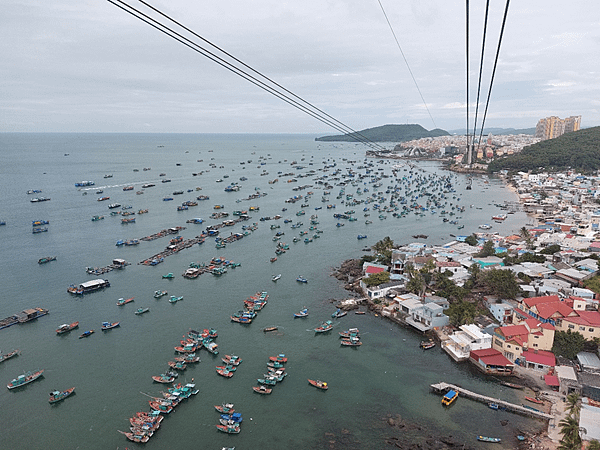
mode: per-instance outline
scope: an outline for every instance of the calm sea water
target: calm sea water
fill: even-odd
[[[434,215],[380,219],[371,211],[372,224],[365,224],[361,205],[357,206],[359,220],[338,228],[332,214],[344,211],[336,185],[328,197],[338,208],[327,211],[317,184],[304,217],[296,217],[301,202],[289,205],[283,200],[303,192],[291,191],[296,185],[313,184],[313,176],[299,179],[297,175],[335,163],[340,169],[363,164],[365,148],[359,144],[317,143],[312,135],[0,134],[1,163],[0,218],[8,223],[0,229],[2,239],[0,317],[38,306],[50,309],[50,316],[0,331],[0,350],[21,349],[22,355],[0,364],[0,380],[5,384],[25,370],[45,369],[44,378],[18,390],[0,389],[3,449],[64,448],[96,449],[138,447],[116,431],[128,429],[128,416],[148,409],[148,396],[159,395],[163,387],[152,382],[151,376],[163,372],[174,355],[173,348],[188,329],[218,328],[219,357],[200,352],[202,362],[185,370],[178,380],[195,380],[200,392],[167,417],[146,448],[215,449],[230,445],[239,449],[306,448],[361,449],[386,448],[384,437],[396,435],[414,441],[434,435],[450,435],[476,448],[475,434],[502,437],[507,448],[513,447],[519,430],[536,430],[541,424],[464,399],[445,410],[428,386],[442,380],[516,402],[518,394],[478,375],[467,364],[457,365],[439,349],[422,353],[418,346],[422,336],[378,317],[349,315],[337,320],[333,333],[318,336],[311,330],[335,311],[329,299],[349,296],[329,273],[345,259],[362,256],[361,249],[388,235],[398,244],[412,241],[411,234],[429,234],[428,243],[447,243],[458,230]],[[173,226],[188,227],[180,233],[185,239],[196,236],[208,223],[215,204],[223,204],[227,212],[259,205],[250,222],[258,222],[258,229],[244,239],[217,250],[211,238],[152,267],[136,264],[166,248],[168,237],[130,247],[115,247],[116,240],[139,238]],[[470,234],[499,210],[493,204],[517,200],[498,180],[475,179],[472,192],[465,190],[466,177],[452,174],[457,203],[467,207],[460,220]],[[105,274],[112,287],[79,298],[66,293],[67,286],[94,278],[85,274],[85,268],[107,266],[116,257],[133,263],[125,269]],[[288,355],[288,376],[269,397],[256,395],[251,388],[265,372],[268,356],[280,353]],[[214,256],[224,256],[242,265],[219,278],[206,274],[192,281],[180,276],[191,262],[207,262]],[[308,226],[310,214],[317,214],[322,237],[309,244],[291,242],[299,232],[281,221],[259,222],[259,217],[279,214]],[[242,308],[243,299],[265,289],[269,292],[269,303],[249,327],[233,323],[228,316]],[[245,418],[240,435],[225,435],[217,431],[218,415],[212,405],[233,402]],[[111,201],[150,211],[128,226],[108,214]],[[218,376],[214,369],[223,354],[237,354],[244,360],[231,380]],[[360,327],[363,343],[359,349],[340,347],[337,333],[350,327]],[[388,428],[382,418],[397,414],[421,427],[400,432]],[[76,386],[76,395],[55,406],[48,405],[48,391]],[[502,233],[518,230],[527,219],[519,212],[493,228]],[[291,249],[270,264],[276,244],[271,238],[280,230]],[[177,213],[176,206],[201,194],[211,197],[186,211]],[[428,174],[449,175],[434,162],[418,162],[418,169]],[[80,321],[79,330],[58,337],[54,331],[61,323]],[[158,288],[185,299],[175,304],[152,298]],[[47,233],[31,234],[31,220],[50,220]],[[326,393],[308,386],[307,377],[326,380],[331,387]],[[51,201],[31,204],[28,189],[40,189]],[[101,333],[102,321],[121,321],[121,328]],[[224,193],[225,186],[235,180],[243,187],[239,192]],[[73,183],[85,180],[96,181],[92,189],[77,189]],[[261,199],[238,202],[257,190],[269,194]],[[135,302],[119,308],[115,303],[119,297],[135,297]],[[292,314],[307,306],[311,316],[294,320]],[[178,189],[186,192],[169,203],[161,200]],[[39,257],[57,255],[57,261],[38,266]],[[77,337],[88,328],[98,331],[86,340]],[[204,225],[186,224],[187,218],[203,217]],[[142,195],[134,194],[145,183],[156,183]],[[375,165],[390,175],[392,162]],[[150,313],[134,316],[137,307],[150,307]],[[262,327],[279,326],[276,333],[263,333]],[[310,280],[306,285],[294,281],[299,274]],[[160,183],[160,172],[166,173],[171,183]],[[176,274],[173,280],[161,279],[168,271]],[[292,168],[291,161],[299,161],[305,169]],[[105,215],[105,220],[91,222],[93,215]],[[270,278],[279,272],[283,277],[275,284]],[[396,181],[386,178],[380,191]],[[125,185],[135,185],[134,191],[122,191]],[[111,196],[109,201],[97,202],[99,196]],[[286,183],[292,176],[292,171],[299,182]],[[357,234],[369,235],[366,240],[357,240]],[[226,231],[241,231],[240,224]],[[275,222],[282,228],[269,230]],[[347,194],[358,188],[347,186]]]

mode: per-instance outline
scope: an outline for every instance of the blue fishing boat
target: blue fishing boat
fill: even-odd
[[[296,279],[296,281],[303,283],[307,283],[308,281],[307,279],[302,276],[298,276]]]
[[[307,317],[308,315],[308,310],[306,307],[299,312],[294,314],[294,318],[300,318]]]

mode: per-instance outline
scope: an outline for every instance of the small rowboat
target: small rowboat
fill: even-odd
[[[539,399],[527,396],[524,397],[527,401],[538,404],[542,404],[544,403],[543,400],[539,400]]]
[[[83,338],[88,337],[95,332],[93,331],[95,330],[89,330],[87,331],[86,331],[79,336],[79,339]]]
[[[274,327],[267,327],[263,329],[263,332],[268,332],[275,331],[279,328],[276,326],[272,326]]]
[[[6,354],[0,354],[0,362],[6,361],[8,359],[12,357],[16,356],[20,354],[20,350],[16,349],[18,350],[13,350],[10,352]]]
[[[55,390],[50,393],[49,402],[51,404],[59,402],[63,400],[69,396],[74,393],[75,387],[73,387],[63,391],[59,391]]]
[[[432,340],[428,340],[430,341],[423,341],[420,343],[420,347],[424,350],[427,350],[432,348],[435,347],[435,342]]]
[[[260,386],[253,386],[253,388],[254,392],[265,395],[267,394],[271,394],[272,390],[272,388],[267,388],[266,386],[262,385]]]
[[[319,381],[321,380],[316,380],[308,379],[309,384],[319,389],[326,390],[327,390],[329,386],[328,386],[327,382]]]
[[[501,442],[501,438],[489,437],[479,435],[477,438],[478,441],[493,443],[499,443]]]
[[[501,384],[505,386],[509,387],[513,389],[524,389],[524,386],[522,385],[517,384],[504,381],[502,381]]]

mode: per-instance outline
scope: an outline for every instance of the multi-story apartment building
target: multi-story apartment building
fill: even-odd
[[[580,130],[581,116],[573,116],[563,119],[556,116],[551,116],[539,120],[536,126],[536,137],[542,140],[552,139],[560,136],[565,133],[576,131]]]

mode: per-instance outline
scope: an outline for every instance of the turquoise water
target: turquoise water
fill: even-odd
[[[2,239],[0,317],[38,306],[50,309],[50,315],[26,324],[0,330],[0,350],[21,349],[22,355],[0,364],[0,381],[7,383],[23,371],[44,368],[44,378],[16,391],[0,390],[3,448],[136,448],[116,431],[128,429],[128,416],[148,409],[147,395],[158,395],[163,387],[152,382],[151,376],[164,372],[182,335],[190,329],[218,328],[219,358],[201,351],[202,362],[185,370],[178,380],[194,378],[200,393],[169,414],[146,448],[220,448],[225,445],[243,449],[274,448],[385,448],[384,438],[398,433],[386,427],[382,418],[397,414],[422,428],[402,431],[402,439],[420,439],[434,435],[450,435],[476,448],[475,434],[503,437],[507,448],[513,447],[517,430],[538,428],[541,424],[462,399],[449,409],[442,409],[439,397],[429,392],[429,384],[446,381],[515,402],[517,394],[475,374],[468,365],[458,365],[437,348],[424,353],[417,347],[422,336],[378,317],[349,315],[336,321],[333,332],[318,336],[311,330],[335,310],[330,300],[349,297],[330,272],[345,259],[362,256],[361,249],[388,235],[397,243],[412,242],[411,234],[427,234],[429,243],[450,242],[450,234],[473,232],[499,210],[493,204],[517,199],[497,180],[474,179],[473,191],[465,191],[466,177],[452,174],[458,203],[466,206],[460,231],[433,215],[380,219],[371,211],[371,225],[365,224],[361,205],[354,207],[360,220],[338,228],[332,213],[347,210],[336,197],[340,188],[334,185],[327,203],[321,202],[322,190],[312,181],[326,164],[345,170],[365,163],[363,145],[314,142],[314,136],[288,135],[39,134],[0,134],[3,164],[0,168],[0,219],[8,223],[0,229]],[[116,240],[138,238],[175,226],[186,226],[180,234],[187,240],[217,220],[208,219],[215,204],[223,204],[227,212],[259,205],[250,222],[258,222],[258,230],[223,249],[216,249],[212,239],[170,257],[154,268],[136,264],[166,248],[169,237],[131,247],[115,247]],[[79,298],[66,293],[68,285],[96,278],[85,273],[85,268],[107,266],[116,257],[133,263],[124,269],[104,275],[112,287]],[[268,396],[258,396],[250,389],[265,372],[268,355],[286,353],[288,377]],[[192,281],[180,276],[191,262],[206,262],[219,255],[242,264],[219,278],[206,274]],[[322,237],[309,244],[291,242],[299,233],[281,220],[259,222],[259,217],[279,215],[309,225],[309,216],[317,213]],[[230,322],[229,315],[241,309],[244,298],[267,289],[270,301],[250,326]],[[230,436],[217,431],[218,416],[212,405],[233,402],[244,417],[241,434]],[[150,212],[136,217],[136,223],[125,225],[110,215],[106,204],[116,202]],[[244,361],[230,380],[218,376],[214,369],[223,354],[238,354]],[[363,344],[360,348],[340,347],[337,332],[350,327],[360,327]],[[493,228],[502,233],[518,230],[527,219],[519,212]],[[47,402],[48,392],[75,386],[77,394],[52,407]],[[314,190],[304,217],[295,216],[302,202],[287,204],[285,199]],[[271,239],[280,230],[291,249],[270,264],[276,244]],[[175,206],[202,193],[211,198],[179,213]],[[54,331],[60,324],[80,320],[79,330],[58,337]],[[152,298],[158,288],[185,299],[175,304]],[[448,176],[435,162],[418,162],[418,171]],[[31,234],[31,220],[50,220],[48,233]],[[29,203],[28,189],[40,189],[49,202]],[[331,388],[325,392],[310,387],[306,378],[327,380]],[[121,321],[121,327],[102,334],[101,321]],[[96,187],[78,190],[73,183],[94,179]],[[269,194],[258,199],[236,203],[256,190]],[[236,180],[243,188],[238,192],[224,193],[225,186]],[[115,303],[119,297],[136,297],[134,302],[119,308]],[[311,316],[294,320],[292,314],[307,306]],[[38,266],[39,257],[57,255],[57,261]],[[170,202],[161,201],[178,189],[186,192]],[[386,162],[374,166],[391,175],[392,163]],[[195,216],[205,219],[203,226],[184,223]],[[135,195],[143,183],[156,183],[142,195]],[[397,182],[392,178],[383,178],[380,191]],[[90,338],[77,339],[88,328],[97,330]],[[148,306],[151,312],[136,317],[135,309]],[[312,188],[297,192],[292,187],[312,183]],[[263,333],[262,328],[277,325],[278,332]],[[294,281],[299,274],[309,279],[306,285]],[[160,172],[166,173],[171,183],[160,183]],[[174,272],[174,280],[163,280],[161,274]],[[294,160],[306,167],[300,171],[289,164]],[[221,232],[241,231],[240,223]],[[272,274],[283,274],[277,284],[271,281]],[[93,215],[105,215],[105,220],[91,222]],[[314,168],[315,176],[297,177]],[[337,203],[336,210],[326,210],[325,204]],[[108,202],[95,201],[99,196],[111,196]],[[125,185],[135,185],[134,191],[122,191]],[[369,235],[366,240],[356,240],[358,234]],[[357,187],[348,186],[345,191],[355,193]],[[269,230],[274,222],[282,228]]]

